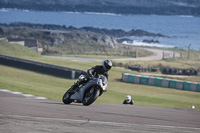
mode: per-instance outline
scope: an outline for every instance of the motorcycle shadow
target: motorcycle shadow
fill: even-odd
[[[51,104],[62,104],[64,103],[58,102],[42,102],[40,103]]]
[[[77,102],[78,103],[65,104],[61,102],[42,102],[40,103],[51,104],[61,105],[70,106],[68,105],[73,106],[83,106],[81,103]]]

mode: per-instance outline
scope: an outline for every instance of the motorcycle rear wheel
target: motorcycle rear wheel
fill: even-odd
[[[70,99],[69,89],[63,96],[62,100],[64,104],[69,104],[73,102],[74,101]]]
[[[88,89],[85,93],[83,99],[83,104],[84,106],[88,106],[94,102],[98,97],[100,93],[100,89],[92,87],[93,88]]]

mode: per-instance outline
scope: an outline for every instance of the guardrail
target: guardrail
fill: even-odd
[[[138,84],[148,85],[161,87],[170,88],[176,89],[183,90],[191,91],[200,92],[200,83],[192,82],[188,81],[184,81],[171,79],[167,79],[158,77],[154,77],[138,75],[126,73],[123,73],[122,76],[122,81],[125,82],[131,83]]]
[[[161,73],[162,71],[162,74],[179,75],[200,75],[200,71],[199,70],[189,69],[185,69],[171,68],[162,68]]]
[[[83,74],[84,76],[86,73],[87,72],[82,70],[76,69],[55,65],[35,61],[24,59],[19,58],[5,55],[0,55],[0,64],[5,65],[22,69],[30,70],[33,71],[46,74],[55,76],[65,78],[71,79],[75,79],[79,77],[79,76]]]
[[[156,72],[159,70],[156,68],[147,67],[137,66],[128,66],[128,70],[129,69],[133,71],[142,72]]]

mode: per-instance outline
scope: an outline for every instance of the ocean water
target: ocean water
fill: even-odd
[[[125,15],[105,13],[93,13],[67,12],[33,11],[28,10],[8,9],[0,9],[0,23],[25,22],[39,24],[52,24],[69,26],[73,26],[78,28],[86,26],[94,27],[98,28],[117,29],[121,29],[126,31],[130,31],[132,29],[140,29],[155,33],[160,33],[165,35],[170,36],[170,38],[162,37],[145,37],[147,36],[141,37],[125,37],[134,40],[132,44],[135,45],[156,46],[159,47],[170,47],[187,48],[189,44],[193,44],[191,46],[192,49],[200,50],[200,17],[186,16],[178,16],[156,15]],[[149,44],[140,42],[145,39],[152,40],[157,40],[161,43],[153,43]]]

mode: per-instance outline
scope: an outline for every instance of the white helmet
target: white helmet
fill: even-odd
[[[125,100],[129,103],[131,100],[131,96],[129,95],[127,95]]]
[[[104,60],[102,64],[103,68],[106,72],[110,70],[112,66],[112,62],[111,61],[107,59],[108,60]]]

